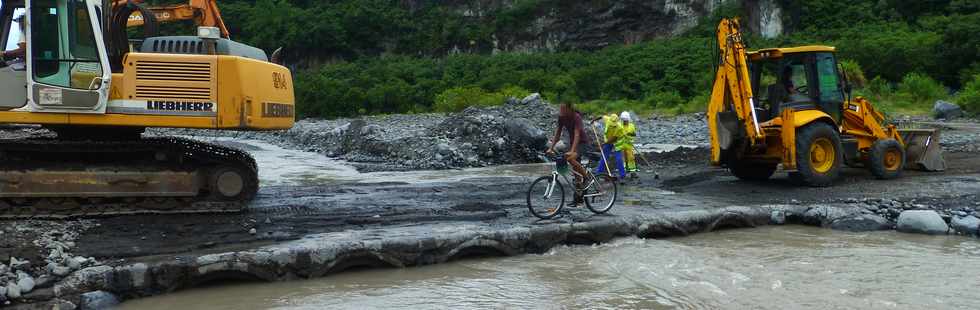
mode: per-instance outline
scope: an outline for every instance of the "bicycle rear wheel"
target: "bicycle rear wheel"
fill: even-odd
[[[618,188],[615,179],[604,175],[602,176],[596,176],[590,173],[593,182],[586,190],[584,194],[585,205],[588,209],[597,214],[602,214],[608,212],[615,203],[618,195]]]
[[[530,212],[535,216],[542,219],[549,219],[555,217],[560,211],[564,204],[565,196],[563,186],[556,176],[544,176],[537,179],[532,183],[527,192],[527,204]]]

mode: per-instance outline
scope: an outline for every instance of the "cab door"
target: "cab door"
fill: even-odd
[[[29,109],[34,112],[105,113],[111,73],[101,31],[98,11],[93,0],[31,0],[26,3],[28,14],[27,66]]]

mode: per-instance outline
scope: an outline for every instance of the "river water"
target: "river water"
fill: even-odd
[[[800,226],[770,227],[730,230],[662,240],[627,238],[596,246],[561,246],[541,255],[473,259],[416,268],[353,271],[313,280],[276,283],[244,284],[205,287],[123,303],[121,309],[402,309],[406,308],[497,309],[621,309],[625,308],[660,309],[980,309],[980,241],[963,237],[910,235],[893,232],[850,233]]]

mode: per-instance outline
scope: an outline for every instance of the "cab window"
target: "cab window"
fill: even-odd
[[[102,70],[98,55],[98,49],[87,6],[84,0],[36,0],[32,3],[31,20],[32,57],[34,78],[35,82],[56,86],[79,89],[88,89],[94,79],[102,76]]]
[[[833,54],[829,53],[818,53],[816,56],[816,60],[819,85],[819,91],[820,101],[824,103],[842,103],[844,100],[836,64]]]

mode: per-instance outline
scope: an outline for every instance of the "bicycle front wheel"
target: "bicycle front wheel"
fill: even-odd
[[[608,212],[615,203],[618,195],[618,188],[615,179],[604,175],[600,176],[591,175],[591,177],[594,181],[585,191],[583,197],[587,208],[597,214],[602,214]]]
[[[537,179],[532,183],[527,192],[527,204],[530,212],[535,216],[542,219],[549,219],[555,217],[560,211],[564,203],[564,190],[562,185],[558,178],[553,176],[544,176]]]

